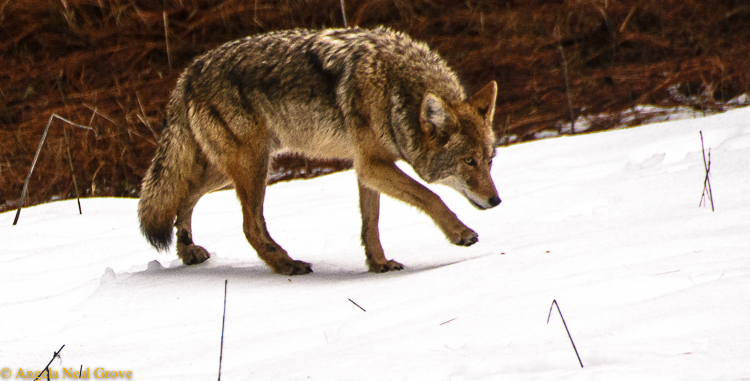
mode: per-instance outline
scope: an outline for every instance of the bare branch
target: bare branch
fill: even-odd
[[[23,208],[27,194],[30,179],[39,157],[43,144],[46,139],[49,129],[53,120],[56,118],[76,127],[96,132],[93,128],[77,124],[70,121],[56,114],[52,114],[49,119],[46,127],[36,152],[30,169],[24,184],[20,201],[13,223],[14,227],[16,225],[20,216],[21,209]]]

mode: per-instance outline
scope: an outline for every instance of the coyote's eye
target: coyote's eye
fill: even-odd
[[[464,159],[464,162],[468,165],[472,167],[474,167],[478,164],[477,163],[474,158],[470,157],[468,157]]]
[[[493,164],[493,160],[491,158],[489,161],[489,167],[491,168]]]

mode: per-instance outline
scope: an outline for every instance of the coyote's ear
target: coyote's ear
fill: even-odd
[[[491,123],[495,112],[495,107],[497,92],[497,85],[495,81],[492,81],[475,94],[468,100],[470,104],[479,109],[480,114],[484,115],[485,119]]]
[[[425,135],[431,138],[435,136],[438,132],[444,128],[449,117],[444,101],[433,93],[427,92],[424,96],[421,106],[420,117],[420,124]]]

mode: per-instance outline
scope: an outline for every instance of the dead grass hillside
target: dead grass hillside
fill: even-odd
[[[53,124],[31,180],[27,205],[75,195],[63,131],[67,131],[76,179],[82,195],[138,197],[139,184],[151,158],[160,130],[167,98],[180,72],[192,58],[229,40],[266,31],[298,27],[315,28],[343,26],[340,0],[0,0],[0,211],[14,208],[48,119],[53,113],[94,130],[75,128],[56,119]],[[748,92],[750,53],[750,5],[741,0],[643,0],[623,1],[601,0],[494,0],[457,1],[345,0],[348,24],[366,27],[386,25],[425,41],[440,53],[459,74],[471,92],[494,78],[500,86],[495,126],[499,134],[517,141],[531,140],[539,131],[556,129],[580,116],[607,113],[613,117],[598,118],[593,130],[609,129],[620,123],[616,113],[644,104],[693,107],[697,110],[721,110],[727,100]],[[309,176],[345,167],[346,163],[323,163],[291,158],[278,161],[275,171],[276,179]]]

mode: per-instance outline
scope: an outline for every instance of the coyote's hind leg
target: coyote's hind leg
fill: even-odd
[[[192,214],[195,206],[202,196],[208,192],[220,188],[229,183],[225,177],[209,165],[207,169],[203,171],[203,178],[202,184],[192,187],[191,191],[182,206],[178,212],[175,224],[177,231],[177,255],[182,260],[185,265],[192,265],[201,263],[210,258],[209,252],[201,246],[195,245],[192,239]]]
[[[175,224],[177,228],[177,242],[176,244],[178,257],[182,260],[185,265],[192,265],[201,263],[209,259],[210,255],[206,249],[193,243],[191,222],[192,218],[192,213],[195,205],[202,194],[194,198],[189,205],[186,205],[180,210]]]

